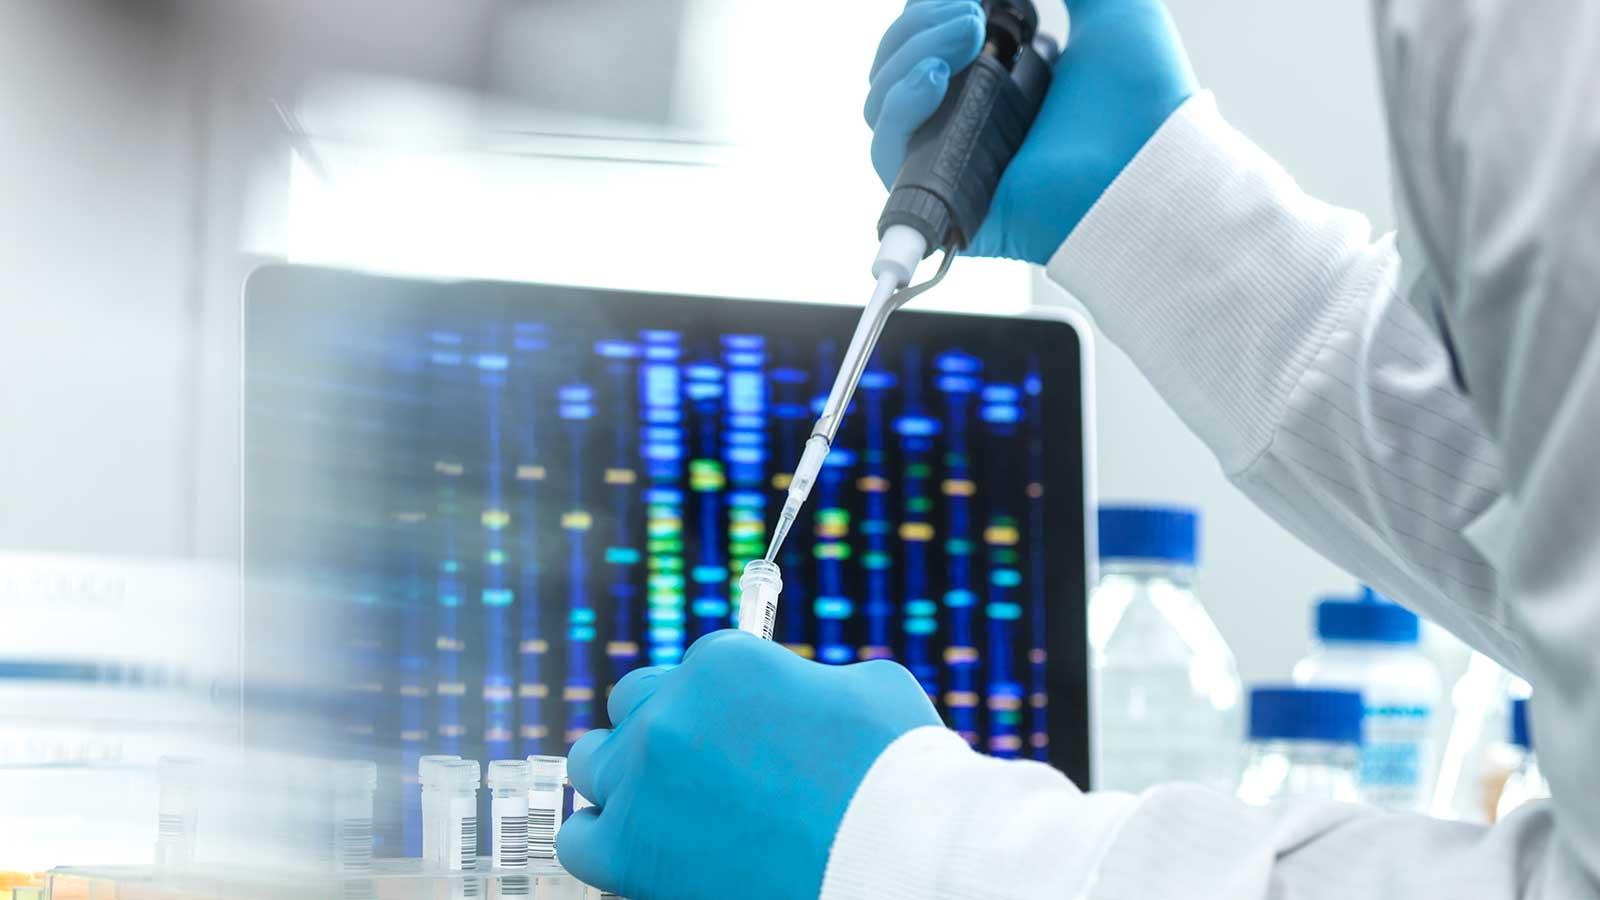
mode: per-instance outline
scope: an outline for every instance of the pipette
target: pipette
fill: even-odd
[[[1057,47],[1050,40],[1037,34],[1038,14],[1029,0],[985,0],[986,39],[978,60],[951,80],[945,99],[932,117],[914,135],[879,222],[880,248],[872,269],[877,284],[860,318],[831,389],[794,472],[764,560],[773,562],[818,477],[853,395],[891,312],[940,282],[985,217],[1004,169],[1018,150],[1042,104],[1049,85]],[[917,266],[924,257],[941,248],[945,253],[936,275],[925,283],[908,287]]]

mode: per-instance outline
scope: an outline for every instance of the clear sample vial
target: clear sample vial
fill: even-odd
[[[441,764],[439,813],[444,849],[443,869],[453,871],[470,870],[476,868],[477,850],[477,794],[480,776],[480,764],[474,760],[456,760]]]
[[[419,758],[418,769],[422,826],[422,860],[425,868],[436,868],[444,863],[443,832],[439,827],[442,817],[438,811],[442,763],[460,760],[459,755],[426,755]]]
[[[1360,800],[1358,785],[1364,704],[1358,691],[1285,686],[1257,688],[1251,691],[1249,717],[1251,758],[1238,786],[1239,799],[1262,806],[1284,797],[1304,797],[1351,802]]]
[[[526,760],[493,760],[489,764],[485,781],[491,793],[492,839],[492,867],[496,869],[527,869],[529,860],[529,839],[531,819],[529,799],[533,781],[531,763]]]
[[[739,630],[755,635],[765,640],[770,640],[774,631],[779,596],[782,590],[781,573],[778,564],[762,559],[753,559],[746,564],[740,580],[740,593]]]
[[[526,758],[530,769],[530,784],[527,790],[527,845],[530,858],[538,860],[555,860],[555,845],[564,807],[567,761],[565,757],[536,755]]]
[[[333,835],[332,857],[336,871],[343,873],[367,873],[373,869],[373,819],[377,772],[376,764],[369,761],[350,760],[334,763],[331,768]]]
[[[158,761],[158,830],[155,851],[156,863],[160,866],[180,866],[193,864],[199,806],[201,762],[193,757],[163,756]]]

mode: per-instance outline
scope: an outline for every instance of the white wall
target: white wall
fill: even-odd
[[[1324,199],[1366,213],[1380,229],[1392,226],[1383,119],[1366,3],[1284,3],[1279,0],[1169,0],[1203,86],[1214,91],[1227,118],[1275,156],[1309,191]],[[1198,590],[1236,654],[1246,682],[1286,678],[1293,662],[1306,651],[1310,601],[1315,593],[1349,590],[1354,581],[1283,531],[1226,481],[1210,452],[1193,436],[1120,351],[1101,338],[1097,365],[1099,470],[1101,498],[1178,501],[1198,505],[1204,513],[1203,564]],[[1035,282],[1042,302],[1071,302],[1042,277]]]
[[[194,168],[189,93],[179,55],[158,15],[119,12],[107,4],[0,2],[0,53],[10,74],[0,81],[0,317],[0,548],[175,555],[188,551],[192,411],[192,213]]]

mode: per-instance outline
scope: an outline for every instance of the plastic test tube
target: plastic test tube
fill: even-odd
[[[525,760],[496,760],[489,763],[486,782],[491,792],[492,840],[492,867],[496,869],[524,869],[528,867],[530,812],[529,799],[533,780],[531,763]]]
[[[778,600],[782,587],[781,573],[778,564],[762,559],[754,559],[746,564],[740,580],[740,597],[739,630],[753,634],[765,640],[770,640],[774,630]]]
[[[337,872],[371,872],[373,862],[373,828],[374,796],[377,779],[377,766],[374,762],[353,760],[335,763],[332,769],[333,858]]]
[[[438,801],[439,828],[442,834],[443,868],[450,871],[470,870],[476,868],[477,850],[477,796],[480,774],[480,764],[474,760],[457,760],[441,763],[440,794]]]
[[[460,760],[459,755],[426,755],[419,758],[418,773],[420,789],[420,807],[422,823],[422,859],[425,869],[443,865],[444,853],[441,838],[443,834],[439,827],[442,817],[438,810],[443,763]]]
[[[199,760],[187,757],[165,756],[158,759],[158,833],[155,851],[156,861],[159,866],[179,866],[193,863],[199,804],[198,792],[201,764]]]
[[[556,837],[562,820],[567,761],[565,757],[535,755],[527,758],[532,780],[527,792],[528,854],[535,859],[554,860]]]

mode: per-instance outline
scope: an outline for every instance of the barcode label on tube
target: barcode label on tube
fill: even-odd
[[[458,862],[461,869],[471,869],[476,867],[477,839],[477,821],[475,816],[467,816],[460,819],[460,842]]]
[[[183,816],[176,814],[160,813],[158,817],[158,838],[178,838],[182,836],[183,830]]]
[[[527,817],[526,834],[527,855],[539,859],[553,859],[555,855],[555,844],[557,828],[557,810],[546,808],[530,807]]]
[[[775,623],[776,603],[767,603],[763,612],[763,618],[761,634],[762,639],[766,640],[770,640],[774,632]]]
[[[495,852],[498,868],[527,868],[529,853],[529,835],[532,815],[527,816],[505,816],[500,819],[500,826],[496,841]]]
[[[369,819],[346,819],[339,822],[336,852],[341,871],[357,870],[364,871],[372,869],[373,859],[373,822]]]

